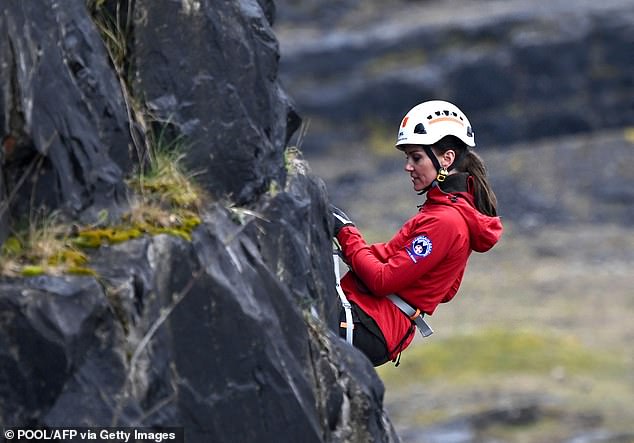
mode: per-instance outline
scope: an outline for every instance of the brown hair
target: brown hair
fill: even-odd
[[[456,151],[456,156],[454,162],[450,168],[454,168],[460,172],[467,172],[474,180],[474,189],[475,205],[478,210],[484,214],[491,216],[497,216],[497,199],[488,179],[486,166],[480,156],[466,145],[463,141],[454,136],[445,136],[431,147],[437,154],[441,155],[450,149]]]

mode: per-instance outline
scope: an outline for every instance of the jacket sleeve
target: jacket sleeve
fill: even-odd
[[[384,245],[368,245],[356,227],[350,226],[345,227],[339,232],[338,239],[345,257],[352,270],[375,296],[384,296],[398,292],[410,286],[439,264],[446,255],[453,236],[447,224],[434,217],[411,229],[404,227],[391,241]],[[378,248],[391,252],[384,257],[379,257]]]

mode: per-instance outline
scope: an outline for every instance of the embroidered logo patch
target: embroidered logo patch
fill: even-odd
[[[406,250],[414,263],[417,263],[417,259],[427,257],[431,253],[432,249],[432,241],[428,237],[424,236],[417,236],[412,242],[410,247],[406,247]]]

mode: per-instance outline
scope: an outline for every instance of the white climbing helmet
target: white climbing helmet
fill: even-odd
[[[417,145],[432,145],[449,134],[457,137],[470,147],[475,147],[474,133],[468,119],[458,107],[446,101],[434,100],[424,102],[411,109],[402,120],[397,137],[396,147],[412,144]]]

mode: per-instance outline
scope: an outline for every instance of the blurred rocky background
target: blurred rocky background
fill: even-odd
[[[634,357],[632,351],[634,299],[634,89],[634,11],[630,0],[589,1],[405,0],[372,1],[279,0],[274,28],[281,45],[280,76],[305,124],[292,141],[301,147],[314,173],[324,179],[331,199],[349,213],[370,241],[386,241],[421,203],[403,172],[403,157],[393,146],[399,121],[412,106],[429,98],[454,101],[468,116],[474,127],[478,149],[488,165],[506,230],[502,243],[488,254],[473,256],[460,295],[431,318],[436,334],[404,355],[402,365],[379,370],[387,388],[388,407],[404,442],[633,442]]]

